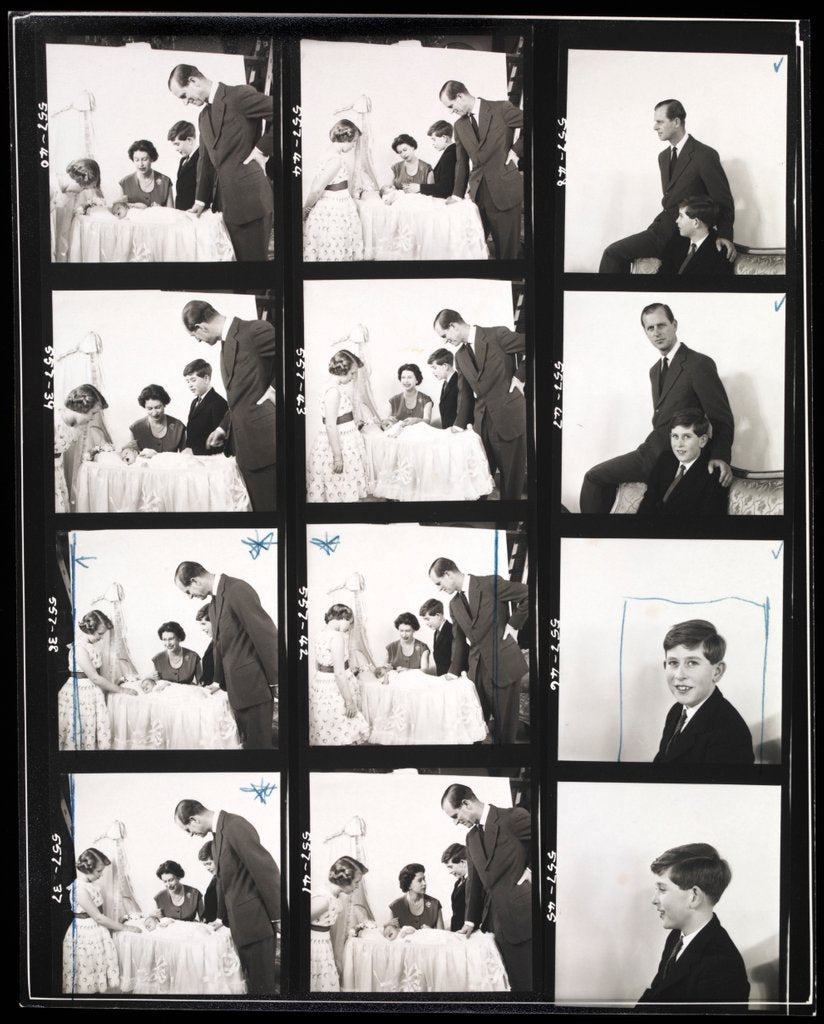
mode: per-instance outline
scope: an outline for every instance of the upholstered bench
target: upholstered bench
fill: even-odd
[[[777,276],[786,274],[786,250],[777,248],[752,248],[736,244],[736,249],[738,254],[734,267],[735,275],[760,275]],[[657,258],[647,257],[633,261],[631,272],[635,274],[642,274],[651,275],[659,273],[661,266],[661,260]]]
[[[748,471],[733,467],[734,479],[730,486],[729,491],[727,515],[782,515],[784,511],[784,471]],[[611,510],[613,514],[636,514],[647,485],[638,481],[619,485],[616,500]]]

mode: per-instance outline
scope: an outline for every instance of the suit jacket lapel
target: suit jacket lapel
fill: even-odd
[[[468,601],[471,617],[473,624],[477,619],[479,614],[481,602],[481,589],[477,578],[473,576],[470,579]]]
[[[216,650],[218,638],[220,618],[221,614],[226,580],[225,576],[221,576],[216,595],[214,599],[215,605],[214,609],[213,632],[213,646]]]
[[[218,813],[218,819],[215,823],[213,832],[214,838],[213,842],[214,862],[217,873],[223,837],[223,811]]]
[[[670,182],[670,186],[677,181],[682,173],[691,161],[693,155],[694,145],[694,141],[691,136],[685,143],[677,160],[675,170]]]
[[[479,136],[479,145],[482,145],[485,141],[490,128],[492,119],[490,106],[488,102],[479,97],[479,110],[478,114]]]
[[[686,356],[686,349],[682,342],[674,361],[668,368],[664,383],[663,389],[657,400],[657,404],[663,402],[665,398],[674,385],[682,370],[682,366]],[[658,368],[657,377],[660,378],[660,362]]]
[[[237,318],[233,318],[226,336],[226,340],[222,343],[221,356],[221,370],[225,387],[228,387],[233,375],[237,354]]]
[[[486,867],[488,867],[492,859],[497,841],[499,828],[498,823],[498,816],[495,808],[491,806],[483,832],[483,837],[486,856]]]
[[[475,355],[478,366],[478,378],[483,372],[485,362],[489,349],[484,331],[480,328],[476,328],[475,339]]]
[[[659,984],[659,990],[667,988],[680,981],[693,969],[694,965],[701,957],[706,946],[712,939],[719,925],[718,918],[713,914],[712,918],[687,946],[676,961],[670,968],[665,979]]]
[[[214,143],[216,144],[220,136],[223,125],[225,113],[225,105],[226,85],[220,84],[217,89],[214,102],[211,106],[210,117],[210,121],[214,137]]]

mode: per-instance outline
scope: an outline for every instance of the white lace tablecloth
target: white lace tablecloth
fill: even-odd
[[[109,695],[107,704],[109,713],[113,749],[122,750],[197,749],[239,749],[241,745],[235,720],[230,708],[226,692],[219,689],[211,695],[206,689],[194,684],[170,683],[165,690],[134,696],[114,694]]]
[[[234,251],[221,214],[208,211],[199,216],[168,208],[150,208],[143,210],[130,210],[125,218],[118,218],[106,208],[93,208],[84,215],[73,215],[69,220],[64,209],[54,208],[51,220],[53,234],[54,258],[60,262],[83,263],[116,262],[222,262],[234,260]]]
[[[347,939],[344,950],[342,990],[365,992],[456,992],[509,991],[509,984],[502,960],[491,933],[476,932],[468,939],[445,930],[421,929],[412,936],[387,940],[379,929],[369,929],[359,937]]]
[[[365,428],[362,432],[366,448],[368,484],[371,494],[377,497],[402,501],[425,501],[476,500],[494,490],[494,483],[480,436],[471,430],[456,432],[436,428],[422,422],[400,430],[397,434],[382,431],[376,426]]]
[[[236,948],[227,926],[214,931],[204,924],[196,922],[171,921],[168,925],[138,934],[122,931],[113,934],[120,965],[121,991],[139,994],[171,994],[192,995],[245,994],[246,987]]]
[[[185,455],[181,453],[159,452],[150,459],[140,458],[129,466],[114,453],[81,463],[76,482],[76,511],[81,512],[109,513],[114,512],[239,512],[251,510],[248,494],[234,457]]]
[[[385,745],[432,744],[468,744],[485,740],[487,731],[477,692],[472,681],[465,674],[453,680],[427,674],[418,669],[390,672],[387,683],[377,679],[371,672],[360,672],[359,679],[361,690],[361,709],[371,729],[368,743]]]
[[[364,237],[364,259],[370,260],[487,260],[489,256],[479,210],[475,203],[467,199],[448,204],[442,199],[427,196],[399,193],[390,204],[375,197],[357,201]]]

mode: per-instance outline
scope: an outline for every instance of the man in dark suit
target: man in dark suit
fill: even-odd
[[[409,184],[403,186],[404,192],[421,194],[446,199],[453,195],[456,170],[456,149],[453,139],[453,127],[447,121],[439,120],[428,129],[427,134],[434,149],[441,154],[433,169],[434,183]]]
[[[196,340],[212,345],[221,342],[221,373],[228,401],[228,409],[221,424],[207,437],[206,447],[215,449],[231,443],[254,511],[274,511],[276,482],[275,394],[276,335],[274,326],[263,320],[248,321],[222,316],[206,301],[194,300],[186,304],[182,314],[184,327]]]
[[[523,392],[523,384],[517,373],[515,355],[525,352],[525,336],[501,326],[488,328],[468,324],[456,310],[444,309],[437,314],[433,325],[436,333],[454,350],[456,367],[459,373],[458,390],[458,406],[453,431],[465,430],[473,416],[473,428],[482,438],[492,475],[497,468],[500,475],[499,490],[501,500],[522,500],[526,478],[526,404]],[[474,409],[469,400],[474,394]]]
[[[519,259],[523,184],[517,163],[523,154],[523,134],[514,142],[515,129],[523,129],[523,112],[508,101],[491,101],[472,96],[464,84],[450,79],[442,87],[438,97],[446,108],[459,117],[454,125],[456,167],[453,191],[446,203],[462,200],[469,188],[469,197],[477,204],[486,231],[492,235],[497,259]]]
[[[716,474],[708,469],[711,458],[710,424],[701,410],[689,409],[674,414],[670,426],[671,450],[662,452],[652,470],[645,494],[638,508],[638,515],[672,515],[679,516],[726,515],[728,496],[727,491],[720,483]]]
[[[460,932],[464,926],[466,917],[466,901],[467,857],[466,847],[458,843],[450,845],[444,852],[441,860],[449,873],[454,877],[455,881],[451,895],[451,905],[450,932]]]
[[[675,413],[686,408],[700,408],[712,425],[713,456],[707,464],[707,472],[719,471],[719,483],[727,488],[733,478],[730,463],[734,429],[734,421],[725,389],[712,359],[690,349],[677,339],[677,323],[669,305],[654,303],[645,307],[641,315],[641,322],[646,335],[659,354],[659,359],[649,372],[653,404],[652,431],[636,451],[603,462],[589,470],[584,477],[580,498],[581,513],[609,513],[614,503],[618,484],[625,482],[648,481],[659,455],[670,447],[670,424]]]
[[[468,786],[452,783],[443,794],[441,808],[454,822],[469,829],[466,844],[467,868],[466,897],[466,920],[459,932],[468,936],[485,922],[487,930],[493,933],[507,972],[511,989],[515,991],[529,991],[532,987],[532,925],[533,905],[530,860],[531,821],[529,812],[521,807],[505,809],[482,803]]]
[[[727,862],[721,859],[716,849],[707,844],[695,843],[669,849],[652,863],[651,870],[655,876],[655,895],[652,901],[665,929],[670,930],[655,978],[639,999],[639,1004],[658,1003],[720,1004],[748,1002],[750,986],[742,956],[714,913],[714,907],[730,882],[731,872]]]
[[[195,66],[182,64],[172,70],[168,83],[171,93],[186,103],[201,107],[198,124],[200,142],[196,194],[192,211],[199,215],[210,203],[221,212],[238,261],[266,261],[273,222],[273,187],[265,172],[266,161],[273,153],[273,99],[248,85],[229,86],[206,78]],[[261,121],[266,121],[265,131],[261,133]]]
[[[732,263],[736,256],[733,240],[734,202],[718,153],[714,149],[699,142],[687,133],[685,126],[686,112],[679,100],[669,99],[656,104],[654,116],[654,129],[662,141],[668,143],[668,148],[662,151],[658,158],[662,187],[662,210],[646,230],[611,243],[604,251],[599,269],[599,273],[629,274],[633,260],[645,257],[662,257],[667,243],[675,236],[679,205],[690,196],[706,195],[716,204],[718,211],[716,248],[723,250],[726,259]]]
[[[658,751],[653,763],[704,764],[752,764],[754,760],[751,731],[738,712],[716,686],[726,669],[724,659],[727,644],[708,620],[689,620],[672,626],[664,638],[664,667],[667,685],[676,702],[668,712]]]
[[[228,410],[228,404],[225,399],[214,391],[211,385],[212,366],[204,360],[197,359],[184,366],[183,375],[189,389],[195,396],[190,407],[186,428],[186,434],[189,446],[195,455],[212,455],[219,454],[219,449],[207,447],[206,443],[209,436],[222,422]]]
[[[199,163],[199,152],[194,125],[188,121],[182,120],[175,123],[169,131],[167,137],[181,157],[178,168],[175,189],[175,209],[187,211],[194,206],[196,195],[197,171]]]
[[[175,582],[179,589],[194,599],[212,598],[209,609],[213,640],[214,682],[225,682],[228,699],[236,721],[244,749],[271,749],[272,743],[273,703],[278,681],[278,642],[276,626],[262,606],[255,590],[245,581],[228,576],[210,573],[198,562],[185,561],[178,566],[175,575]]]
[[[519,693],[521,680],[528,671],[528,664],[517,642],[517,632],[527,621],[529,590],[527,584],[506,580],[499,576],[474,576],[461,572],[453,560],[438,557],[432,564],[429,571],[430,580],[443,593],[451,595],[449,608],[453,626],[452,658],[446,679],[457,677],[462,670],[465,644],[470,643],[467,675],[474,682],[485,714],[493,717],[492,739],[495,744],[515,743],[519,720]]]
[[[440,348],[431,354],[427,362],[435,379],[441,382],[441,390],[439,400],[439,414],[442,429],[449,429],[454,425],[457,417],[458,405],[459,377],[454,367],[454,356],[447,348]],[[469,414],[469,422],[471,422],[474,414],[474,397],[471,397],[472,410]]]
[[[219,920],[228,925],[244,971],[248,995],[271,995],[279,989],[276,966],[276,938],[281,916],[280,889],[280,871],[270,853],[261,845],[258,833],[244,817],[221,810],[210,810],[198,801],[189,799],[178,802],[174,815],[176,824],[191,836],[213,835],[213,856],[217,886]]]
[[[707,196],[693,196],[681,202],[676,223],[677,231],[663,251],[661,273],[694,277],[703,276],[717,276],[730,277],[734,275],[734,266],[727,258],[724,250],[717,247],[718,234],[715,228],[718,218],[718,206]]]
[[[449,672],[452,661],[453,631],[451,622],[444,617],[444,607],[442,602],[435,599],[428,599],[421,607],[419,613],[433,633],[433,657],[436,676],[442,676]],[[468,660],[468,648],[465,644],[462,658],[459,660],[462,666],[460,671],[465,671]]]

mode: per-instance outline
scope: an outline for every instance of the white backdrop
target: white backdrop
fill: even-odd
[[[153,383],[162,385],[172,398],[166,412],[185,423],[193,396],[184,382],[182,371],[189,362],[201,357],[212,366],[212,387],[225,398],[220,369],[220,342],[214,346],[199,343],[184,329],[181,314],[186,303],[194,298],[209,301],[222,314],[248,320],[257,319],[255,299],[252,295],[152,291],[86,291],[53,293],[53,345],[56,358],[75,347],[89,331],[97,332],[102,342],[101,364],[103,373],[102,393],[110,405],[103,415],[116,446],[120,447],[131,439],[129,424],[145,416],[145,411],[137,402],[138,395],[144,386]],[[58,392],[55,397],[57,407],[62,407],[66,395]]]
[[[315,773],[310,776],[312,867],[313,890],[326,888],[331,861],[323,841],[340,831],[354,815],[365,820],[366,889],[370,905],[378,923],[383,924],[390,920],[389,904],[401,896],[397,875],[407,863],[421,863],[426,868],[427,894],[439,900],[443,907],[445,928],[449,927],[453,878],[441,863],[442,853],[453,843],[466,844],[467,829],[454,824],[441,809],[440,802],[444,791],[454,782],[470,786],[482,802],[505,808],[513,806],[508,778],[455,775],[418,775],[414,769],[404,769],[384,774],[350,773]]]
[[[506,281],[484,281],[469,279],[425,280],[310,281],[304,282],[304,342],[306,353],[306,443],[308,452],[318,431],[322,428],[322,397],[328,386],[336,381],[328,372],[329,359],[336,349],[335,342],[346,335],[359,323],[370,331],[366,355],[372,370],[371,381],[379,412],[383,415],[390,396],[401,392],[396,370],[406,362],[417,363],[424,377],[419,389],[433,399],[433,424],[439,425],[438,402],[442,383],[435,379],[426,363],[430,355],[445,344],[432,327],[434,318],[442,308],[456,309],[470,324],[514,327],[511,283]]]
[[[558,895],[555,992],[557,1002],[615,1003],[626,1000],[634,1004],[654,978],[667,934],[651,904],[654,879],[648,865],[668,848],[701,841],[714,846],[732,869],[732,881],[716,906],[717,915],[744,958],[751,986],[750,1002],[778,999],[778,953],[780,857],[780,789],[776,786],[752,786],[561,783],[558,788]]]
[[[569,55],[567,116],[565,271],[596,273],[603,249],[613,241],[644,230],[661,210],[661,185],[657,157],[665,146],[653,131],[654,104],[670,97],[681,101],[687,113],[687,132],[718,152],[735,202],[734,240],[748,246],[786,247],[786,59],[777,73],[772,66],[778,55],[570,50]]]
[[[783,551],[778,541],[591,539],[563,538],[560,603],[563,632],[560,658],[559,719],[559,755],[560,759],[616,761],[621,742],[621,760],[651,762],[658,749],[666,715],[674,701],[665,682],[663,640],[671,625],[694,618],[709,619],[727,642],[726,671],[717,686],[750,726],[757,761],[780,762]],[[763,712],[764,748],[759,752]],[[761,605],[769,602],[768,623]]]
[[[303,195],[305,200],[319,165],[330,148],[329,131],[337,119],[348,118],[360,127],[360,117],[350,111],[336,115],[334,111],[365,94],[372,100],[371,127],[373,157],[380,184],[391,182],[391,165],[401,159],[391,148],[392,140],[402,133],[411,134],[418,143],[418,156],[434,167],[440,154],[430,144],[425,131],[437,120],[455,120],[439,100],[438,92],[448,79],[462,81],[473,95],[495,100],[507,99],[506,54],[426,47],[413,40],[392,44],[334,42],[303,40],[301,44],[301,71]]]
[[[256,537],[254,528],[242,530],[225,530],[79,531],[69,535],[76,538],[76,558],[92,556],[84,568],[77,566],[75,572],[75,616],[78,621],[115,581],[125,589],[124,609],[130,650],[139,672],[151,672],[151,657],[163,649],[156,630],[166,621],[178,621],[186,634],[184,645],[202,655],[209,643],[194,617],[203,602],[189,597],[177,588],[173,576],[181,561],[198,561],[209,571],[242,579],[255,589],[264,609],[277,625],[277,545],[273,544],[253,560],[243,539]],[[256,534],[265,537],[269,530],[260,529]]]
[[[142,910],[148,912],[155,908],[154,895],[164,888],[154,873],[163,860],[175,860],[185,871],[184,882],[204,892],[212,877],[198,860],[198,850],[212,836],[190,837],[173,821],[174,810],[180,799],[196,799],[209,809],[219,809],[244,816],[257,830],[262,844],[280,866],[280,776],[276,773],[184,773],[74,774],[74,843],[76,855],[93,845],[113,860],[115,844],[109,840],[96,841],[117,819],[126,826],[125,848],[137,900]],[[264,804],[251,793],[240,791],[252,783],[259,788],[262,783],[275,784],[276,788]]]
[[[509,579],[508,561],[505,535],[493,529],[477,528],[428,527],[416,524],[397,523],[389,525],[359,524],[337,525],[313,524],[307,530],[307,545],[310,643],[325,626],[323,615],[335,602],[354,607],[351,591],[337,590],[329,595],[330,588],[340,585],[353,573],[362,573],[366,582],[361,598],[366,617],[366,630],[373,656],[380,661],[385,655],[385,646],[399,637],[392,623],[401,612],[411,612],[422,622],[418,638],[432,650],[432,634],[417,614],[423,603],[430,598],[441,599],[448,619],[449,595],[441,594],[428,578],[428,569],[437,557],[451,558],[462,571],[474,575],[498,575]],[[310,540],[339,537],[341,542],[333,554],[328,555]],[[498,537],[497,568],[495,553],[496,533]]]
[[[167,86],[169,74],[177,64],[193,64],[208,78],[229,85],[246,84],[244,60],[240,55],[216,53],[153,50],[148,43],[130,43],[124,46],[91,46],[68,44],[47,44],[46,51],[48,98],[50,120],[49,144],[52,175],[63,176],[67,164],[73,159],[90,156],[99,162],[103,192],[109,200],[118,196],[118,181],[135,170],[127,149],[136,140],[147,139],[153,143],[160,156],[153,169],[165,174],[175,182],[180,157],[167,138],[168,131],[178,120],[187,120],[197,126],[200,109],[175,98]],[[76,135],[68,123],[75,115],[57,113],[75,102],[84,90],[94,97],[94,147],[91,153],[77,152]]]
[[[678,340],[714,360],[728,396],[736,427],[732,455],[734,465],[747,470],[776,470],[784,468],[784,347],[785,317],[781,294],[677,294],[657,291],[653,293],[603,292],[566,292],[564,303],[564,407],[562,449],[562,502],[570,511],[579,512],[579,495],[585,471],[604,460],[635,450],[651,432],[652,406],[649,370],[659,357],[643,331],[640,321],[641,310],[652,302],[668,303],[678,323]]]

